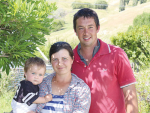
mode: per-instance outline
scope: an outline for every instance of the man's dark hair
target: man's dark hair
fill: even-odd
[[[51,58],[52,54],[56,53],[57,52],[62,49],[66,49],[69,53],[70,56],[73,60],[73,51],[70,45],[66,42],[60,42],[62,41],[58,42],[57,42],[52,45],[49,51],[49,55],[50,61],[51,63]]]
[[[76,30],[76,20],[81,17],[88,18],[94,18],[95,23],[97,28],[97,30],[100,24],[99,23],[99,19],[97,14],[94,10],[87,8],[82,8],[84,9],[80,9],[74,16],[73,21],[73,25],[75,32]]]

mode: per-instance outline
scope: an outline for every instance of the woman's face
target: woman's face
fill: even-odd
[[[69,54],[69,53],[66,49],[62,49],[57,52],[53,54],[52,53],[51,59],[51,63],[55,72],[56,72],[56,74],[62,75],[66,74],[71,73],[71,69],[73,61],[73,60]]]

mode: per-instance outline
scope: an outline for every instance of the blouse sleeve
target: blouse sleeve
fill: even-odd
[[[90,106],[91,102],[91,94],[90,89],[87,84],[83,83],[82,82],[81,86],[78,87],[77,96],[76,94],[76,99],[75,102],[76,100],[74,107],[73,105],[74,110],[73,108],[73,113],[88,113],[89,111]]]
[[[39,86],[39,97],[43,97],[47,94],[48,90],[47,85],[45,80],[43,80],[43,81]],[[43,108],[46,104],[47,103],[40,103],[42,104],[37,104],[37,107],[35,111],[37,112],[35,113],[40,113]]]

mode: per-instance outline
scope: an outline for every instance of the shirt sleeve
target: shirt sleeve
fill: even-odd
[[[90,89],[87,84],[83,83],[82,84],[82,85],[78,87],[77,95],[76,96],[75,103],[73,107],[74,109],[73,108],[73,113],[88,113],[89,111],[89,110],[91,103],[91,96]]]
[[[47,93],[48,91],[47,85],[45,80],[43,80],[43,81],[39,86],[39,95],[40,97],[44,97],[46,95],[46,91]],[[42,104],[37,104],[37,107],[35,111],[37,112],[35,113],[40,113],[43,108],[46,104],[47,103],[40,103]]]
[[[19,85],[15,95],[13,99],[17,102],[21,103],[25,103],[29,106],[37,99],[39,95],[38,94],[38,90],[39,92],[38,86],[33,85],[31,82],[23,80],[24,81],[21,81]]]
[[[25,87],[24,94],[25,92],[25,95],[23,99],[22,100],[26,103],[28,103],[26,104],[30,106],[32,103],[33,105],[33,103],[39,96],[39,92],[38,94],[39,89],[38,86],[34,86],[32,83],[28,82]]]
[[[132,84],[136,82],[136,80],[134,76],[133,70],[132,69],[128,58],[125,52],[120,48],[116,58],[116,74],[119,82],[120,88],[121,88],[128,85]]]

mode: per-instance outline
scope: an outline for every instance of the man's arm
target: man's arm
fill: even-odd
[[[126,109],[127,112],[125,113],[138,113],[138,102],[136,92],[135,84],[131,84],[133,85],[130,85],[126,87],[122,88],[123,89],[124,97],[125,101]]]

